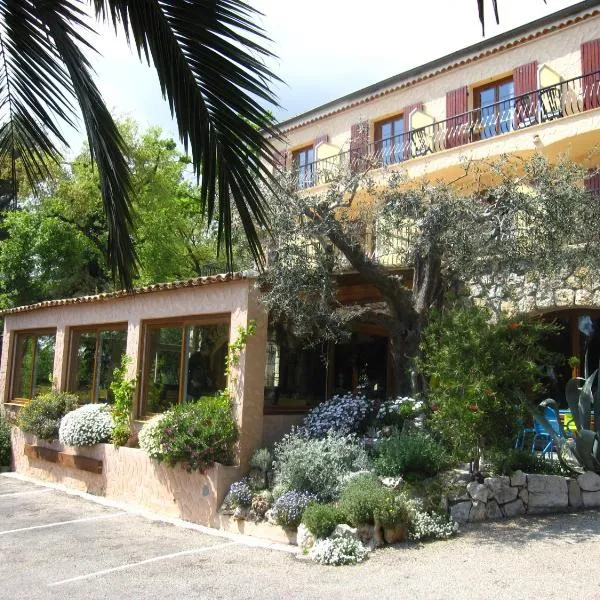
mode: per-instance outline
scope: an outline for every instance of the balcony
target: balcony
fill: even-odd
[[[539,124],[554,121],[589,110],[600,107],[600,71],[596,71],[489,105],[419,128],[413,129],[401,135],[356,147],[325,159],[317,160],[292,170],[296,189],[301,190],[329,183],[347,169],[357,172],[370,168],[380,168],[462,146],[478,141],[489,139]]]

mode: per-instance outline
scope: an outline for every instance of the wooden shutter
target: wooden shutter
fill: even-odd
[[[589,169],[587,175],[584,180],[585,187],[586,191],[590,192],[596,196],[600,196],[600,169]]]
[[[584,110],[600,107],[600,38],[586,42],[581,45],[581,57],[583,81],[582,82],[582,93]]]
[[[350,153],[350,167],[353,172],[358,172],[364,169],[365,164],[364,159],[368,152],[369,127],[367,121],[362,121],[351,126]]]
[[[535,61],[518,67],[513,70],[513,78],[515,102],[514,111],[514,123],[515,129],[531,125],[537,120],[537,94],[527,94],[538,89],[538,63]]]
[[[470,137],[469,126],[468,101],[468,87],[464,86],[446,94],[446,147],[451,148],[459,146],[468,142]]]
[[[422,102],[417,102],[419,103],[414,103],[407,106],[403,109],[404,133],[402,140],[402,144],[404,157],[406,159],[410,157],[411,145],[411,140],[410,131],[412,128],[410,121],[410,114],[415,110],[423,110],[424,106]]]

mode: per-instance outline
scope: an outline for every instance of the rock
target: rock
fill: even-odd
[[[576,479],[568,479],[568,487],[569,507],[575,509],[580,509],[583,505],[582,494],[581,489]]]
[[[510,485],[514,487],[515,486],[522,486],[526,485],[526,475],[520,470],[516,470],[510,477]]]
[[[510,486],[510,479],[506,475],[501,477],[487,478],[485,480],[485,484],[488,488],[490,492],[489,497],[494,499],[501,505],[511,502],[517,498],[518,494],[518,489]]]
[[[580,306],[588,306],[592,304],[592,294],[589,290],[585,289],[577,289],[575,296],[575,303]]]
[[[486,518],[490,520],[494,520],[503,518],[502,512],[498,504],[495,500],[492,500],[487,503],[486,508]]]
[[[384,532],[382,526],[376,525],[373,532],[374,533],[371,546],[375,548],[381,547],[385,545]]]
[[[556,290],[554,295],[556,306],[562,306],[573,305],[575,297],[575,292],[571,289],[564,288]]]
[[[469,515],[471,510],[472,504],[471,500],[464,502],[460,502],[450,507],[450,515],[453,520],[460,524],[467,523],[469,519]]]
[[[472,504],[472,507],[469,514],[469,522],[480,522],[486,520],[486,503],[475,500]]]
[[[357,528],[357,534],[358,538],[362,543],[366,545],[370,544],[373,540],[375,533],[375,529],[373,525],[362,525]]]
[[[514,517],[525,514],[526,510],[522,500],[518,497],[517,499],[502,506],[502,510],[505,516],[509,518]]]
[[[346,524],[338,524],[334,530],[331,536],[333,538],[340,538],[355,539],[359,540],[358,530]]]
[[[587,471],[577,477],[577,483],[582,491],[591,492],[600,491],[600,475],[597,474],[591,471]]]
[[[273,511],[274,510],[270,509],[265,513],[265,518],[270,524],[277,525],[277,523],[273,513]]]
[[[314,545],[316,540],[315,537],[308,529],[304,524],[299,524],[297,531],[297,545],[301,550],[303,554],[307,554],[311,550]]]
[[[529,492],[528,512],[546,512],[550,510],[559,510],[568,508],[568,494],[567,481],[564,477],[553,475],[527,475],[528,492]]]
[[[529,494],[528,490],[524,488],[520,490],[518,496],[523,502],[526,506],[529,502]]]
[[[387,488],[395,490],[399,489],[403,486],[404,482],[403,477],[380,477],[379,479],[382,485]]]
[[[238,506],[234,511],[232,517],[233,519],[238,520],[246,520],[248,516],[248,508]]]
[[[485,503],[488,501],[489,491],[487,487],[483,484],[475,482],[470,482],[467,486],[467,490],[471,498],[478,501]]]
[[[405,541],[408,537],[408,527],[405,525],[401,525],[394,527],[387,527],[383,529],[383,533],[384,539],[387,544],[394,544],[399,543]]]
[[[586,508],[596,508],[600,507],[600,491],[588,492],[582,490],[581,494],[583,506]]]

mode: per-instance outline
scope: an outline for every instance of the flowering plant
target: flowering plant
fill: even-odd
[[[273,515],[278,525],[288,528],[297,528],[300,523],[304,509],[312,502],[316,501],[316,495],[306,492],[300,492],[291,490],[285,493],[278,498],[274,504],[272,509]]]
[[[350,392],[343,395],[335,395],[329,400],[318,405],[308,413],[303,422],[303,428],[309,437],[324,437],[330,430],[342,435],[358,432],[365,421],[371,410],[372,404],[364,395],[354,395]]]
[[[428,512],[424,509],[421,499],[406,499],[406,506],[410,517],[409,534],[409,539],[415,541],[442,539],[446,539],[458,533],[458,524],[442,515]]]
[[[232,484],[224,501],[224,506],[228,508],[249,507],[252,503],[252,492],[246,480],[242,479]]]
[[[350,537],[334,537],[336,538],[321,539],[316,542],[311,552],[311,556],[314,561],[320,564],[329,565],[346,565],[355,564],[364,560],[369,553],[360,541]]]
[[[164,416],[162,413],[153,417],[143,425],[138,435],[139,447],[146,452],[149,457],[156,459],[160,458],[162,454],[162,448],[160,442],[160,422]]]
[[[405,397],[399,397],[382,402],[376,417],[379,424],[385,426],[396,426],[401,428],[405,420],[415,418],[423,411],[424,405],[422,401],[407,396]]]
[[[106,404],[86,404],[77,409],[66,414],[61,420],[59,430],[59,439],[61,443],[71,446],[88,446],[110,441],[113,427],[113,421]]]

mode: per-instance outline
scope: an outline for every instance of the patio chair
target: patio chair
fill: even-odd
[[[551,434],[541,422],[534,418],[534,436],[532,441],[531,452],[534,453],[536,449],[536,441],[537,443],[540,439],[542,443],[541,453],[542,457],[549,454],[552,459],[552,453],[555,447],[552,432],[557,436],[563,438],[562,433],[557,412],[549,406],[545,406],[543,414],[552,430]]]
[[[519,418],[518,421],[519,431],[517,435],[514,448],[518,450],[524,450],[525,446],[525,442],[528,435],[535,435],[535,429],[529,426],[525,426],[525,424],[522,418]]]

